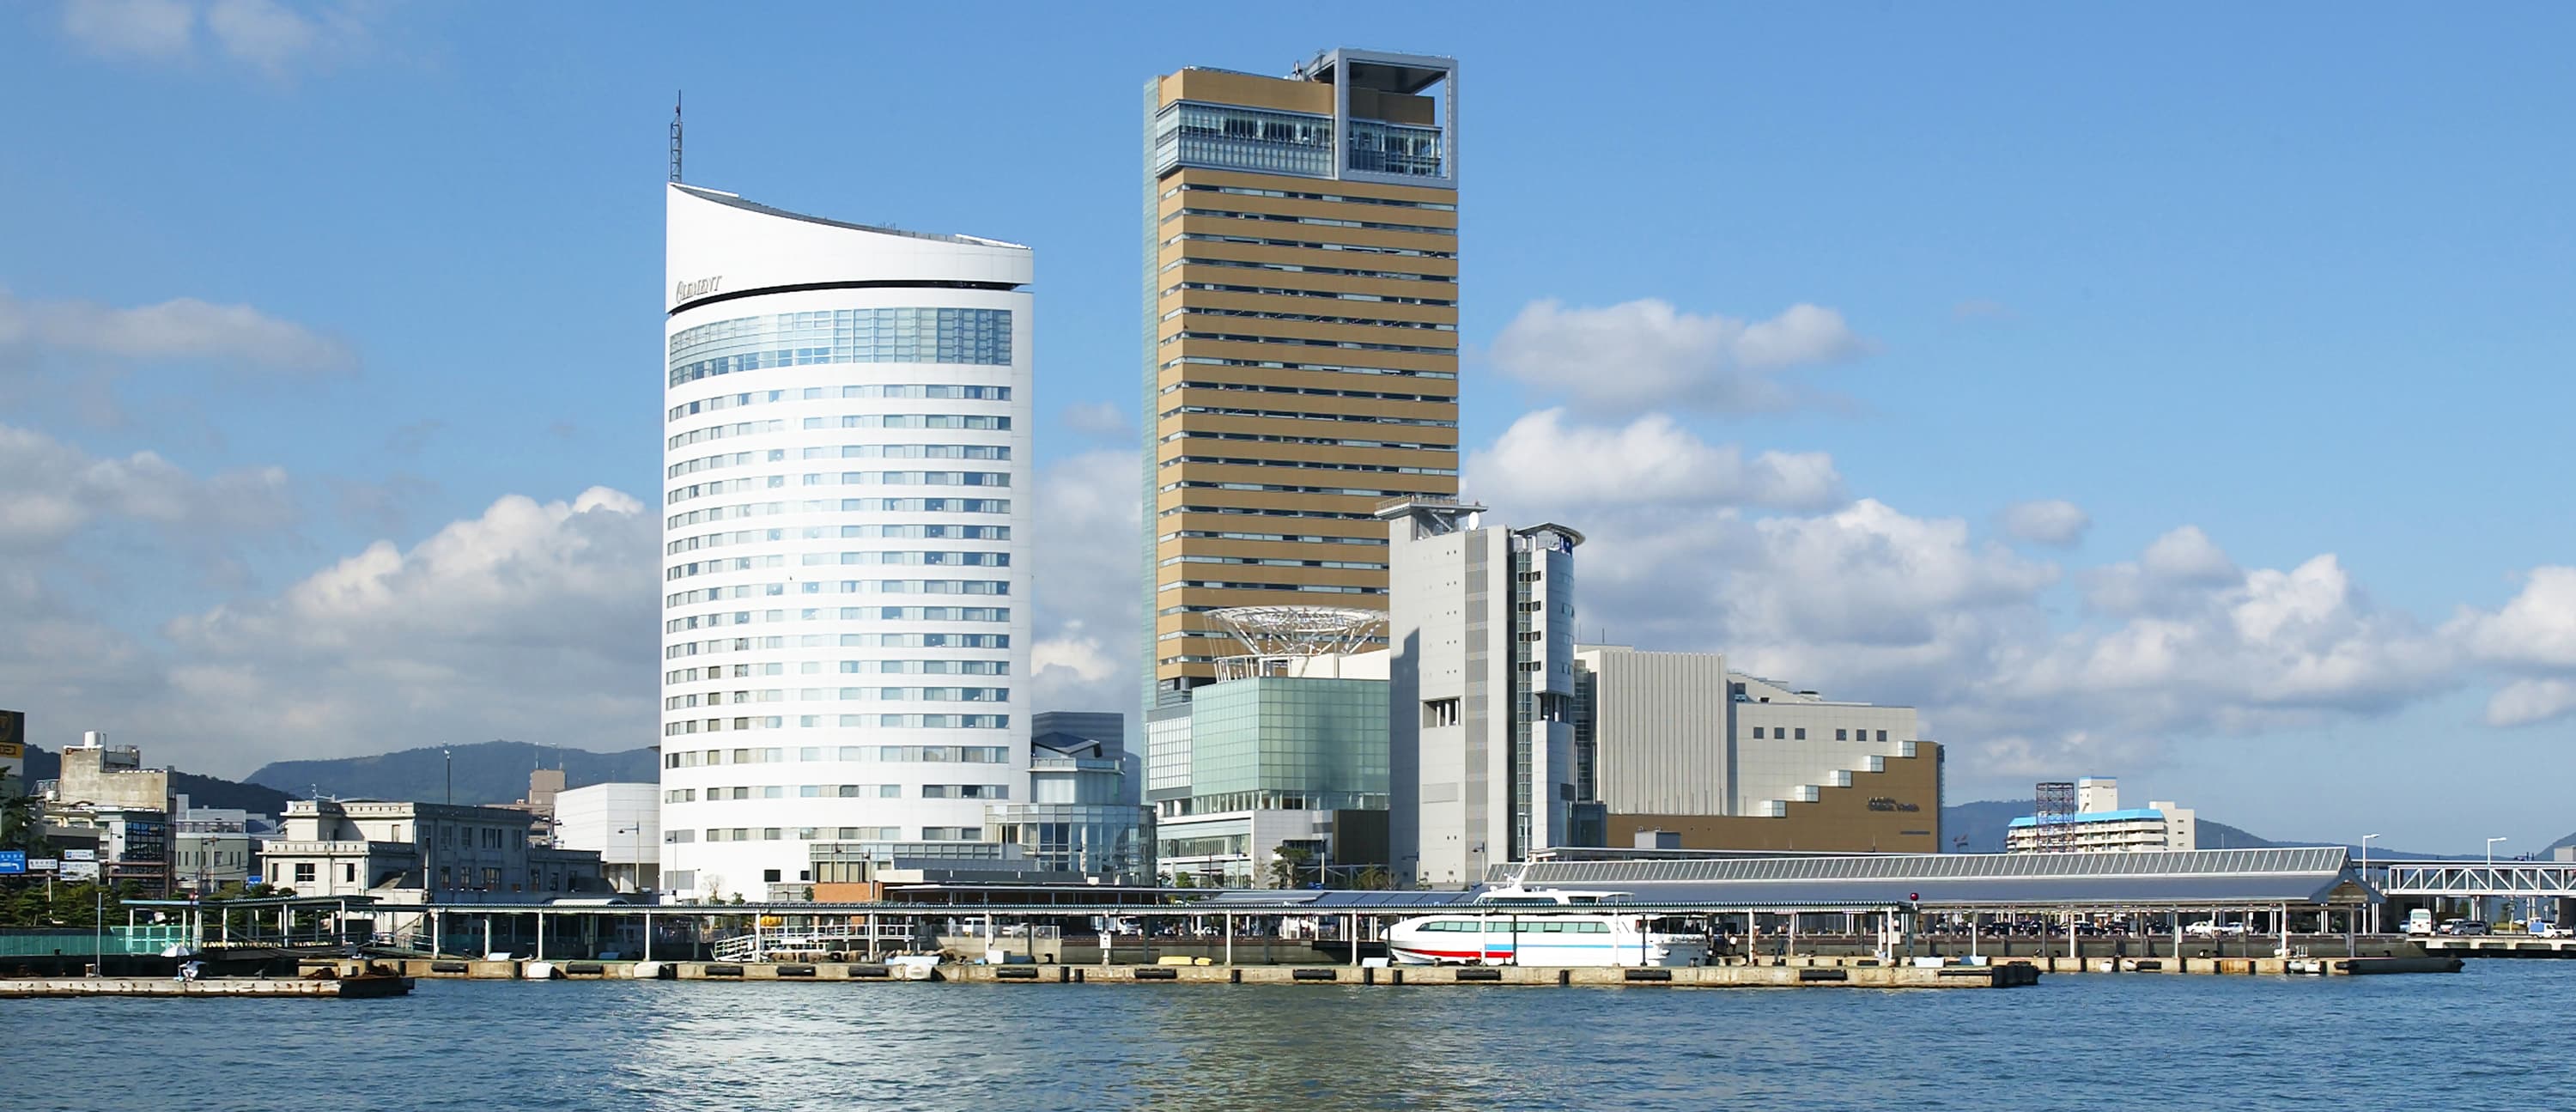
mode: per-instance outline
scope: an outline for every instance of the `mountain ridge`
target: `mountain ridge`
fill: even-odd
[[[1942,810],[1942,829],[1949,842],[1943,848],[1946,852],[1957,846],[1970,853],[1998,853],[2004,850],[2005,833],[2011,820],[2036,813],[2036,803],[2031,800],[1984,800],[1946,806]],[[2331,846],[2342,844],[2329,840],[2300,841],[2267,839],[2231,825],[2204,818],[2200,820],[2199,849],[2270,848],[2294,846]],[[2421,853],[2375,844],[2370,851],[2375,858],[2424,860],[2469,859],[2471,855]],[[2360,846],[2343,844],[2358,857],[2362,851]],[[2557,844],[2576,844],[2575,833]],[[1962,836],[1968,839],[1963,847],[1957,840]]]
[[[246,781],[302,797],[310,794],[349,799],[360,798],[477,804],[510,803],[525,797],[531,772],[541,767],[563,769],[568,789],[606,782],[657,782],[660,774],[653,749],[642,748],[606,753],[518,741],[494,740],[443,747],[420,747],[366,756],[274,762],[252,772]]]

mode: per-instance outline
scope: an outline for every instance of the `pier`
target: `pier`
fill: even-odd
[[[1604,894],[1580,910],[1651,919],[1657,931],[1704,941],[1705,958],[1673,965],[1563,967],[1518,963],[1517,941],[1549,913],[1460,891],[1178,890],[1097,886],[916,885],[867,903],[627,904],[500,903],[399,905],[358,898],[269,900],[258,905],[277,924],[271,952],[300,949],[298,972],[355,973],[374,961],[419,979],[842,982],[933,980],[961,983],[1492,984],[1892,987],[2013,987],[2040,976],[2123,974],[2325,976],[2458,971],[2463,957],[2576,955],[2576,946],[2515,938],[2414,940],[2360,931],[2378,894],[2360,880],[2343,849],[2331,848],[2046,855],[1743,855],[1606,860],[1564,857],[1512,866],[1487,880]],[[1493,953],[1468,965],[1391,964],[1389,928],[1427,915],[1477,919]],[[198,926],[227,916],[172,901],[173,919]],[[234,938],[187,938],[217,962]]]
[[[1151,964],[1105,964],[866,961],[756,962],[686,961],[575,961],[408,959],[390,963],[331,958],[305,959],[304,970],[343,973],[383,964],[397,966],[406,978],[488,980],[644,980],[814,983],[916,981],[981,984],[1273,984],[1436,985],[1953,988],[2035,985],[2041,975],[2112,974],[2243,976],[2330,976],[2459,972],[2464,961],[2455,955],[2394,954],[2359,958],[2301,956],[2138,958],[2045,957],[2010,959],[1925,958],[1887,963],[1868,957],[1819,955],[1723,960],[1709,965],[1666,967],[1476,965],[1231,965],[1177,958]]]

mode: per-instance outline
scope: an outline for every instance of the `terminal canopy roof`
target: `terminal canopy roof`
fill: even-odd
[[[2213,909],[2364,904],[2380,899],[2350,867],[2348,850],[2338,847],[2152,852],[1737,857],[1689,859],[1544,861],[1496,867],[1488,874],[1489,887],[1518,880],[1525,886],[1615,892],[1601,902],[1666,907],[1862,910],[1912,904],[1937,910],[2154,909]]]

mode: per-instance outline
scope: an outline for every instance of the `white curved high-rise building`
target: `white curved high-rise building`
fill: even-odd
[[[764,896],[817,879],[812,860],[937,856],[984,839],[985,807],[1026,793],[1029,608],[1019,547],[1029,522],[1032,252],[1011,243],[857,225],[771,209],[721,192],[673,183],[668,188],[661,816],[665,886],[678,897]]]

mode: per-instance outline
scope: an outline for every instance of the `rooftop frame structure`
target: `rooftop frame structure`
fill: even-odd
[[[1381,610],[1299,605],[1266,605],[1225,608],[1211,612],[1210,618],[1237,638],[1248,652],[1217,661],[1218,679],[1222,681],[1289,674],[1293,662],[1323,656],[1365,651],[1384,630],[1386,615]]]

